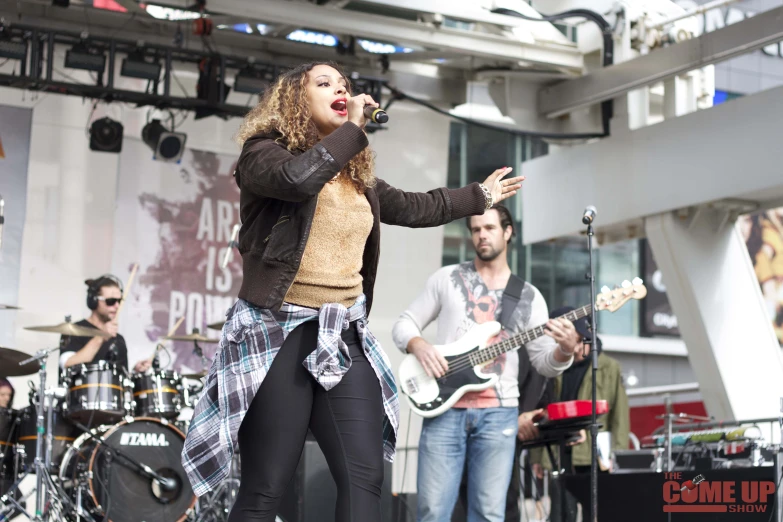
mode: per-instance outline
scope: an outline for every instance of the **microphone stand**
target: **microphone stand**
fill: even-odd
[[[590,486],[591,492],[590,515],[590,522],[597,522],[598,483],[597,462],[598,455],[597,440],[598,429],[596,409],[597,393],[596,375],[598,366],[597,341],[597,314],[595,308],[596,297],[595,292],[595,280],[592,243],[594,232],[592,225],[592,218],[587,223],[588,252],[589,262],[589,273],[585,276],[590,280],[591,303],[593,307],[591,315],[591,339],[589,343],[592,368],[592,420],[590,428],[591,434],[591,467]]]

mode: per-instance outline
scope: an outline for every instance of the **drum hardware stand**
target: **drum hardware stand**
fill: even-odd
[[[222,522],[228,515],[235,499],[240,481],[235,458],[229,475],[215,491],[208,498],[203,506],[199,506],[198,513],[193,522]]]
[[[662,415],[656,416],[656,419],[664,419],[665,442],[664,446],[665,452],[665,463],[661,463],[659,458],[656,456],[656,472],[665,471],[669,472],[673,470],[672,448],[673,430],[675,422],[687,422],[693,420],[706,422],[712,420],[710,417],[699,416],[682,413],[674,413],[670,395],[666,395],[664,398],[665,409],[666,413]]]
[[[206,370],[209,366],[209,362],[204,355],[203,351],[198,344],[198,342],[194,340],[194,346],[193,353],[199,357],[200,357],[202,365],[202,370]],[[198,334],[199,330],[195,327],[192,332]]]
[[[36,500],[35,517],[27,517],[37,522],[42,521],[47,498],[50,492],[49,487],[54,486],[48,472],[48,465],[50,458],[50,447],[44,455],[44,438],[47,431],[45,424],[44,411],[46,404],[46,360],[52,352],[59,350],[67,338],[63,337],[61,345],[55,348],[39,350],[35,355],[19,363],[21,366],[38,360],[39,365],[39,379],[38,400],[36,406],[36,454],[33,467],[36,475]],[[50,435],[46,435],[47,441],[51,441]],[[16,483],[17,488],[21,479]],[[51,415],[46,416],[51,420]],[[46,479],[47,484],[43,485]]]
[[[52,424],[54,398],[56,391],[46,392],[46,360],[52,352],[59,350],[68,342],[69,336],[63,336],[60,345],[56,348],[39,350],[35,355],[19,363],[20,367],[37,360],[39,364],[39,386],[36,407],[36,455],[34,460],[33,469],[36,476],[36,485],[34,489],[36,496],[35,516],[32,516],[9,494],[18,489],[20,484],[31,471],[26,468],[24,473],[0,500],[4,503],[8,502],[12,504],[34,522],[43,522],[45,518],[45,512],[47,501],[56,500],[66,509],[76,511],[76,509],[54,481],[49,474],[49,467],[51,460],[51,446],[52,436],[50,432]],[[46,395],[51,395],[48,411],[46,404]],[[29,492],[25,498],[29,497],[33,492]],[[45,420],[44,413],[45,409],[47,414]],[[47,447],[43,448],[46,440]]]

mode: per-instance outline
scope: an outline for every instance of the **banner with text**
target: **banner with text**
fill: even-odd
[[[779,342],[783,347],[783,207],[738,217],[738,223],[746,243],[762,293],[768,316],[772,324]]]
[[[25,219],[27,195],[28,165],[32,119],[32,109],[4,106],[0,106],[0,198],[2,202],[2,214],[4,223],[0,229],[0,305],[17,305],[22,251],[22,239]],[[14,324],[16,313],[0,310],[0,346],[15,346],[15,331]]]
[[[211,361],[218,344],[180,341],[160,341],[179,320],[184,318],[175,335],[191,334],[194,328],[206,336],[219,338],[219,332],[207,329],[205,325],[224,320],[226,312],[235,301],[241,282],[241,259],[236,250],[225,269],[221,265],[230,241],[233,226],[239,223],[239,190],[232,175],[237,157],[187,149],[179,164],[154,161],[150,150],[142,141],[126,139],[121,153],[113,254],[113,271],[126,283],[134,264],[139,264],[136,276],[119,320],[121,334],[126,338],[131,366],[138,360],[151,356],[159,341],[168,349],[170,358],[165,352],[160,357],[161,367],[187,373],[206,370],[196,349],[201,348],[207,361]]]
[[[652,250],[646,240],[640,240],[640,254],[642,267],[643,279],[647,283],[648,293],[646,298],[640,301],[641,331],[641,336],[667,336],[680,337],[677,318],[674,314],[668,299],[662,273],[658,267],[653,256]]]

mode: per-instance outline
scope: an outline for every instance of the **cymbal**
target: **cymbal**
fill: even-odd
[[[186,374],[182,374],[181,377],[191,379],[198,380],[202,378],[207,375],[206,371],[203,372]]]
[[[161,337],[165,340],[184,341],[196,342],[213,343],[219,343],[220,339],[209,338],[197,333],[192,334]]]
[[[0,304],[0,310],[17,310],[21,309],[21,308],[17,306]]]
[[[68,322],[53,326],[44,326],[24,327],[25,330],[50,333],[57,333],[65,336],[80,337],[96,337],[111,338],[110,334],[99,329],[79,326],[72,323]]]
[[[218,330],[222,330],[223,327],[226,321],[219,321],[207,325],[208,329]]]
[[[31,354],[8,348],[0,347],[0,367],[3,367],[2,375],[8,377],[22,376],[36,373],[39,368],[38,362],[33,361],[22,366],[19,365],[20,362],[31,357]]]

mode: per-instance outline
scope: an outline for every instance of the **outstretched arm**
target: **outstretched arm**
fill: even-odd
[[[458,189],[438,188],[425,193],[407,192],[393,187],[379,178],[376,188],[380,205],[380,218],[383,223],[414,228],[439,226],[469,216],[482,214],[489,207],[514,195],[521,186],[522,177],[503,179],[512,171],[511,167],[495,170],[482,184],[474,183]]]

